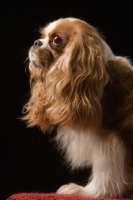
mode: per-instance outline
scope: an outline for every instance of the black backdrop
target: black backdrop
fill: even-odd
[[[83,19],[101,30],[106,39],[107,43],[111,46],[115,54],[127,56],[133,60],[133,7],[129,1],[124,1],[84,0],[55,0],[34,0],[30,1],[26,0],[1,0],[0,4],[0,15],[3,14],[0,18],[1,22],[0,24],[2,33],[0,44],[1,53],[0,54],[2,61],[0,67],[1,78],[0,79],[1,97],[0,104],[1,108],[0,127],[0,180],[1,184],[0,189],[0,200],[4,200],[11,194],[19,192],[53,192],[61,185],[72,181],[81,184],[86,184],[90,171],[89,169],[79,170],[75,172],[70,172],[70,168],[63,164],[63,157],[60,156],[55,145],[51,140],[53,136],[51,135],[44,134],[37,128],[27,129],[25,124],[18,119],[22,115],[21,112],[23,106],[29,96],[29,78],[25,63],[24,62],[27,57],[28,50],[34,40],[38,38],[38,30],[40,26],[44,26],[47,23],[58,18],[71,16]]]

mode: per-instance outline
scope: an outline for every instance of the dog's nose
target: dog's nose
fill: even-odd
[[[35,41],[34,42],[34,46],[42,46],[43,44],[39,39]]]

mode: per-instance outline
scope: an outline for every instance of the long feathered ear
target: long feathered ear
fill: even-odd
[[[31,96],[28,102],[24,108],[26,115],[22,118],[28,122],[28,126],[32,126],[37,125],[43,130],[51,130],[55,126],[59,124],[65,126],[73,128],[77,128],[81,127],[83,129],[94,126],[96,127],[100,125],[102,112],[101,109],[100,100],[102,96],[104,87],[108,80],[108,76],[105,67],[106,67],[103,56],[103,43],[98,35],[94,30],[90,31],[85,31],[81,34],[75,33],[71,38],[63,53],[53,65],[49,69],[47,73],[42,69],[36,68],[30,64],[31,80],[34,80],[31,90]]]
[[[108,76],[106,72],[105,66],[105,62],[103,56],[103,45],[102,41],[99,36],[92,31],[92,36],[90,31],[91,30],[87,31],[82,34],[74,34],[66,47],[64,52],[57,61],[52,67],[46,75],[46,97],[45,102],[47,106],[46,114],[52,123],[53,124],[60,124],[64,126],[73,127],[82,127],[83,130],[93,125],[95,126],[99,126],[101,122],[101,118],[102,113],[101,109],[100,100],[102,96],[104,87],[108,80]]]
[[[23,108],[22,113],[26,116],[22,117],[22,120],[26,121],[28,127],[32,127],[36,125],[40,127],[43,130],[41,131],[50,130],[54,127],[50,124],[49,120],[46,116],[45,114],[46,110],[45,105],[45,79],[46,73],[45,69],[37,68],[30,63],[29,66],[30,78],[30,82],[31,94],[30,98]]]

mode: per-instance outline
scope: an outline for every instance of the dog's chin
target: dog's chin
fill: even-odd
[[[39,68],[44,69],[44,67],[45,66],[41,65],[42,64],[37,61],[35,59],[34,61],[30,61],[30,62],[35,68]]]
[[[33,67],[34,66],[36,68],[46,69],[48,66],[46,65],[48,65],[45,59],[44,60],[42,64],[38,58],[37,58],[36,54],[32,53],[30,53],[29,56],[29,60]],[[45,66],[45,67],[44,68],[44,66]]]
[[[29,53],[29,60],[32,65],[36,68],[47,69],[49,69],[52,64],[54,63],[55,59],[53,54],[51,53],[53,52],[51,52],[46,49],[47,50],[39,51],[35,51],[31,50]]]

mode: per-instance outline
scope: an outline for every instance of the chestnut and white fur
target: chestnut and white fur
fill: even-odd
[[[27,121],[28,126],[39,126],[43,132],[47,131],[51,132],[52,129],[57,127],[57,134],[55,139],[60,148],[65,152],[65,160],[71,164],[72,169],[79,167],[92,166],[92,176],[88,179],[88,183],[85,187],[71,183],[60,187],[57,193],[64,194],[72,194],[93,197],[124,197],[133,187],[133,68],[130,61],[126,57],[115,56],[110,48],[96,29],[84,21],[74,18],[64,18],[53,22],[41,29],[41,38],[35,41],[29,52],[29,64],[31,91],[30,99],[24,107],[25,116],[22,119]]]

